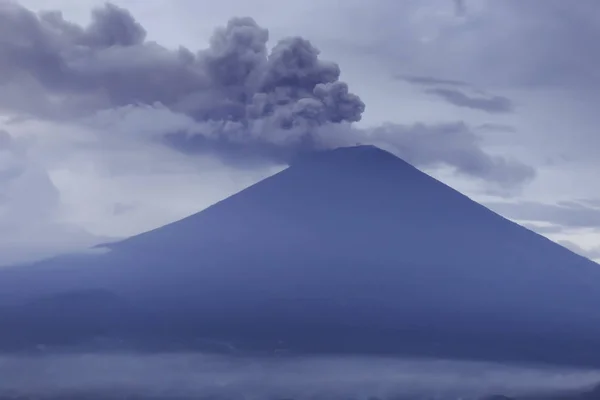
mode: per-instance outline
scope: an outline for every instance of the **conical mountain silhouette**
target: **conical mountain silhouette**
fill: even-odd
[[[6,320],[15,327],[12,334],[0,335],[0,343],[8,350],[35,342],[48,342],[47,337],[64,344],[83,343],[92,336],[115,337],[133,345],[191,348],[208,337],[231,343],[234,348],[269,349],[278,346],[301,352],[356,352],[488,358],[517,358],[525,360],[600,364],[600,355],[591,350],[600,343],[600,266],[496,214],[389,153],[372,146],[360,146],[324,152],[304,158],[287,169],[199,213],[160,228],[108,246],[111,250],[103,254],[65,256],[33,265],[11,268],[0,276],[0,295],[6,305]],[[78,304],[65,323],[59,317],[72,307],[64,304]],[[70,302],[47,299],[75,292]],[[14,332],[31,331],[38,327],[27,341]],[[39,296],[58,306],[39,307]],[[88,298],[94,299],[85,313]]]

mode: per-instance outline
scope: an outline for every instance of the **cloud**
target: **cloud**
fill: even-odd
[[[412,84],[426,86],[436,86],[443,85],[461,87],[471,87],[468,83],[462,81],[424,76],[423,76],[397,74],[393,76],[397,79],[402,80],[408,82]]]
[[[0,220],[0,229],[7,231],[12,231],[16,234],[21,228],[21,219],[26,214],[29,220],[46,219],[53,213],[59,203],[59,194],[44,170],[29,160],[25,144],[16,140],[6,131],[0,131],[0,205],[2,212]],[[29,186],[37,189],[37,193],[28,193]]]
[[[82,26],[65,20],[59,11],[34,13],[15,3],[2,3],[0,10],[0,33],[5,39],[0,44],[0,76],[4,77],[5,95],[0,95],[0,107],[13,113],[96,126],[118,115],[138,127],[128,126],[127,132],[139,131],[188,153],[219,154],[229,161],[255,157],[282,163],[289,162],[296,154],[322,148],[325,142],[330,147],[337,147],[346,140],[368,142],[375,136],[380,143],[387,137],[394,147],[395,135],[383,134],[389,127],[359,130],[350,126],[361,119],[365,105],[340,78],[340,68],[336,63],[322,60],[318,49],[303,37],[286,37],[268,48],[269,32],[250,18],[233,18],[226,25],[215,30],[206,49],[194,52],[184,47],[172,51],[146,39],[146,31],[127,10],[110,4],[93,10],[90,25]],[[482,148],[472,133],[433,135],[439,127],[425,129],[421,126],[397,128],[406,139],[402,147],[414,162],[447,163],[462,173],[504,184],[526,182],[533,173],[519,163],[489,155]],[[498,108],[497,100],[486,100],[463,99],[462,103]],[[426,153],[416,157],[417,149],[406,148],[411,142]],[[155,117],[147,120],[140,116],[151,113]],[[425,134],[423,138],[412,137],[417,133]],[[451,148],[441,152],[442,144]],[[430,142],[440,138],[439,145]],[[341,138],[336,143],[330,138]]]
[[[299,37],[282,38],[270,51],[266,48],[270,33],[250,18],[235,18],[214,32],[207,49],[194,53],[187,49],[169,50],[155,43],[145,41],[146,32],[125,9],[109,4],[92,12],[92,23],[84,27],[65,21],[59,12],[34,13],[13,3],[2,4],[0,11],[1,35],[5,38],[0,45],[0,54],[5,61],[0,70],[14,93],[1,99],[3,107],[14,111],[59,118],[87,115],[102,109],[127,106],[132,104],[161,105],[185,114],[209,126],[211,131],[231,140],[270,140],[267,135],[301,139],[317,126],[358,121],[365,107],[359,97],[349,92],[348,85],[340,80],[340,69],[337,64],[320,60],[318,50],[308,41]],[[31,88],[36,96],[43,94],[46,102],[14,101],[15,97],[24,99]]]
[[[0,134],[0,261],[0,266],[43,258],[60,253],[78,251],[99,243],[111,242],[158,227],[193,214],[240,190],[269,176],[282,168],[269,165],[255,166],[251,169],[231,168],[212,156],[193,157],[148,139],[146,135],[158,134],[161,130],[180,126],[181,120],[169,117],[165,110],[141,109],[138,114],[129,112],[115,113],[79,124],[28,120],[10,125],[11,133]]]
[[[454,0],[455,10],[455,14],[460,17],[464,16],[467,14],[468,10],[466,2],[466,0]]]
[[[65,352],[61,354],[48,353],[40,356],[30,355],[3,355],[0,359],[0,371],[4,378],[0,383],[0,396],[7,398],[99,398],[106,399],[129,398],[280,398],[304,400],[320,398],[332,399],[453,398],[482,398],[499,393],[528,398],[534,393],[561,393],[586,390],[596,384],[599,378],[598,371],[582,368],[532,366],[436,359],[404,359],[388,357],[347,356],[309,357],[304,356],[280,357],[202,354],[198,353],[121,353],[112,351],[104,353],[76,354]],[[230,343],[222,343],[223,347],[230,347]]]
[[[90,245],[101,239],[97,238],[80,228],[60,221],[60,195],[45,169],[31,160],[24,143],[12,137],[8,132],[0,130],[0,266],[18,262],[29,261]]]
[[[592,106],[600,101],[600,76],[595,61],[598,52],[592,49],[599,32],[597,1],[591,0],[579,2],[520,0],[496,1],[492,0],[466,1],[467,13],[457,17],[452,1],[436,0],[406,1],[380,0],[374,7],[360,7],[358,0],[350,7],[340,7],[337,13],[325,13],[331,24],[325,24],[325,17],[318,21],[320,38],[324,44],[327,36],[336,44],[346,44],[353,54],[348,61],[367,66],[373,87],[377,86],[377,95],[388,98],[388,113],[378,111],[378,121],[389,115],[397,115],[396,119],[425,122],[450,120],[458,115],[475,127],[487,123],[510,125],[515,132],[506,132],[501,135],[476,129],[476,133],[485,138],[483,149],[498,154],[509,154],[539,169],[535,183],[525,189],[525,196],[540,198],[536,192],[542,192],[551,201],[570,192],[575,196],[598,196],[598,189],[587,183],[591,177],[590,171],[598,168],[600,141],[597,131],[600,120]],[[484,90],[489,96],[500,95],[513,102],[513,112],[491,113],[476,111],[464,107],[458,108],[438,97],[424,95],[426,90],[440,88],[458,90],[473,98],[472,87]],[[407,89],[406,83],[395,84],[377,76],[373,70],[397,80],[403,80],[412,84],[403,94],[395,93],[394,88]],[[369,106],[365,120],[371,118],[372,102],[365,90],[364,96]],[[451,177],[448,183],[455,186],[457,181]]]
[[[493,133],[497,132],[510,133],[517,133],[517,129],[509,125],[496,123],[485,123],[475,127],[475,131],[483,133]]]
[[[593,86],[600,86],[600,75],[595,67],[600,59],[590,39],[600,35],[600,27],[597,22],[600,17],[600,9],[597,2],[590,0],[584,0],[573,4],[558,0],[552,0],[541,3],[526,1],[509,0],[505,6],[517,19],[514,24],[518,30],[520,41],[512,34],[511,44],[530,64],[530,69],[526,70],[522,80],[526,84],[537,85],[573,86],[583,89]],[[536,48],[535,52],[525,50]]]
[[[183,114],[175,113],[164,107],[138,106],[129,106],[101,112],[86,120],[86,126],[99,132],[106,131],[117,137],[135,134],[138,138],[153,137],[166,141],[169,146],[189,155],[207,155],[216,154],[229,165],[244,167],[260,165],[269,160],[280,166],[292,161],[298,156],[312,151],[316,148],[323,149],[364,144],[373,144],[386,149],[418,167],[431,168],[447,166],[464,176],[475,177],[506,189],[519,188],[536,177],[535,169],[516,160],[488,154],[481,148],[478,133],[483,128],[470,126],[461,122],[405,125],[399,124],[386,124],[373,128],[357,128],[344,125],[315,127],[312,131],[312,138],[291,148],[279,146],[275,139],[267,142],[254,142],[241,139],[236,142],[227,141],[211,131],[211,126],[195,120]],[[499,130],[504,127],[492,127]]]
[[[584,0],[573,2],[558,0],[539,1],[529,0],[510,0],[504,1],[488,0],[466,1],[434,0],[410,1],[382,0],[368,11],[361,7],[343,9],[333,16],[326,14],[331,19],[330,28],[319,28],[332,37],[336,37],[342,32],[353,32],[352,38],[357,44],[354,50],[367,52],[371,57],[375,52],[381,63],[385,63],[391,69],[408,75],[443,76],[450,80],[467,81],[483,87],[575,88],[583,89],[600,86],[600,75],[597,71],[598,53],[595,48],[595,38],[600,36],[600,8],[595,0]]]
[[[395,75],[396,78],[424,88],[425,93],[435,96],[455,106],[469,108],[484,111],[491,113],[509,113],[514,111],[513,102],[507,97],[489,94],[477,89],[465,82],[455,80],[443,79],[431,77],[407,75]]]
[[[454,168],[458,173],[468,176],[475,176],[484,180],[496,183],[505,188],[517,187],[531,181],[536,175],[535,169],[518,161],[488,154],[480,146],[478,137],[469,126],[462,122],[437,124],[417,124],[406,126],[394,124],[388,124],[375,129],[369,137],[373,143],[390,150],[415,166],[430,167],[442,165],[448,165]]]
[[[491,95],[481,95],[477,97],[468,95],[461,91],[456,89],[440,88],[426,90],[426,93],[437,96],[450,103],[456,106],[480,110],[492,113],[508,113],[513,111],[513,105],[511,100],[503,96]]]
[[[561,226],[565,228],[600,228],[600,208],[591,206],[577,202],[562,202],[554,204],[549,204],[530,201],[520,201],[518,202],[486,202],[486,206],[496,211],[513,219],[530,221],[545,222]]]
[[[565,230],[562,226],[550,225],[541,225],[529,223],[522,223],[521,225],[530,230],[543,235],[548,234],[552,234],[561,233]]]
[[[318,49],[305,38],[292,36],[273,42],[270,33],[250,18],[234,18],[215,30],[204,49],[167,48],[149,39],[149,31],[126,9],[109,3],[93,10],[87,26],[71,22],[58,11],[33,12],[15,2],[0,0],[0,125],[11,132],[0,131],[0,265],[44,257],[61,252],[78,250],[111,239],[135,234],[191,214],[283,168],[298,155],[316,150],[364,143],[381,146],[421,168],[449,167],[457,173],[507,189],[518,189],[533,178],[536,171],[520,162],[488,153],[478,138],[486,129],[461,123],[388,124],[374,127],[356,127],[367,107],[341,78],[341,69],[336,63],[323,60]],[[412,76],[413,84],[458,87],[462,83]]]
[[[599,209],[600,212],[600,198],[587,198],[585,199],[581,199],[576,202],[577,203],[585,205],[590,207]]]
[[[111,225],[124,235],[129,235],[157,227],[192,214],[278,171],[284,167],[264,162],[251,168],[232,168],[213,155],[190,155],[165,145],[159,140],[147,140],[151,138],[162,138],[162,133],[185,129],[196,122],[185,115],[173,112],[163,107],[131,107],[108,110],[74,125],[70,123],[46,124],[32,128],[36,136],[43,136],[45,131],[58,131],[57,136],[40,143],[38,153],[52,171],[52,176],[73,215],[82,214],[76,220],[81,223],[86,221],[91,213],[95,232],[109,233]],[[126,213],[113,213],[117,204],[131,204]]]
[[[600,260],[600,246],[595,247],[590,249],[585,249],[573,242],[568,240],[559,240],[558,242],[559,244],[580,255],[588,258],[592,260]]]

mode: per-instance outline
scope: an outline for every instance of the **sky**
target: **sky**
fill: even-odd
[[[0,0],[0,265],[85,248],[152,229],[194,213],[284,168],[293,157],[305,151],[358,143],[377,144],[497,212],[589,258],[600,261],[600,186],[596,177],[600,162],[600,114],[595,110],[600,98],[600,55],[596,45],[600,32],[600,4],[595,0],[306,0],[299,2],[272,0],[115,0],[109,4],[92,0]]]

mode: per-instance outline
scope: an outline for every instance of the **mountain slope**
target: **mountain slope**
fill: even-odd
[[[590,354],[589,346],[600,345],[600,290],[600,266],[497,215],[390,154],[368,145],[325,152],[300,161],[291,167],[191,217],[109,246],[109,253],[63,257],[27,267],[14,268],[0,277],[0,289],[12,326],[25,326],[22,315],[39,315],[22,309],[35,297],[85,290],[109,290],[123,303],[126,313],[115,312],[113,322],[102,313],[107,325],[120,326],[119,335],[138,341],[190,343],[193,338],[210,336],[260,345],[283,342],[285,346],[307,351],[411,352],[418,354],[450,354],[468,357],[519,357],[534,360],[600,364],[600,358]],[[58,324],[55,329],[68,331],[72,328]],[[47,312],[43,320],[51,321],[54,314]]]

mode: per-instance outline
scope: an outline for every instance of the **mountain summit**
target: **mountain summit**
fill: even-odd
[[[193,348],[201,343],[227,343],[227,349],[271,349],[278,346],[296,352],[392,353],[489,359],[516,358],[524,360],[600,365],[600,357],[590,349],[600,343],[600,266],[496,214],[389,153],[372,146],[359,146],[328,151],[303,158],[287,169],[188,218],[108,246],[106,253],[65,256],[32,265],[7,269],[0,277],[1,323],[15,327],[8,333],[0,333],[0,346],[9,351],[36,343],[69,345],[87,343],[97,337],[117,339],[132,346]]]

